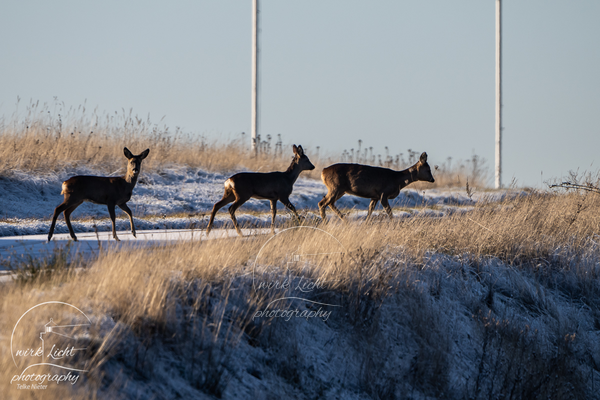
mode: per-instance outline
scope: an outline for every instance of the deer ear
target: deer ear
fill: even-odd
[[[301,145],[299,145],[298,148],[298,153],[300,156],[304,155],[304,153],[303,149]]]
[[[427,153],[425,152],[423,152],[420,157],[420,161],[423,163],[427,162]]]
[[[149,149],[146,149],[145,151],[141,153],[139,157],[143,160],[144,159],[148,156],[149,152]]]
[[[124,150],[124,154],[127,159],[131,159],[133,156],[133,155],[129,150],[129,149],[125,147]]]
[[[297,154],[298,152],[298,147],[295,145],[293,145],[293,150],[294,154]]]

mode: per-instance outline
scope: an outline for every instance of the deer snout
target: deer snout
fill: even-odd
[[[432,176],[430,180],[429,181],[429,182],[434,183],[435,181],[435,180]]]

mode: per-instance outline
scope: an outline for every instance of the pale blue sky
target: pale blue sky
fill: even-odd
[[[342,0],[317,0],[288,1],[262,0],[261,65],[261,134],[282,134],[285,142],[335,151],[356,147],[359,139],[382,155],[387,145],[393,155],[410,149],[428,152],[431,164],[441,164],[449,157],[466,160],[474,153],[487,159],[491,172],[494,162],[495,0],[364,1]],[[82,105],[108,112],[133,108],[134,113],[157,122],[164,116],[166,125],[213,137],[250,132],[251,0],[167,1],[4,1],[0,8],[0,117],[13,115],[18,95],[24,105],[31,100],[52,103],[55,96],[69,107]],[[600,165],[600,127],[600,0],[503,0],[504,57],[504,184],[516,178],[519,185],[541,186],[541,180],[566,174],[570,170],[597,170]]]

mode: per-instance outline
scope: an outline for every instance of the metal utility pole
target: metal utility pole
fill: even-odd
[[[258,135],[258,70],[258,11],[259,13],[258,4],[258,0],[253,0],[253,4],[252,11],[253,15],[252,26],[252,95],[251,118],[251,135],[252,139],[251,148],[253,153],[256,154],[258,145],[257,141]]]
[[[501,71],[502,59],[501,32],[502,34],[501,23],[501,0],[496,0],[496,106],[495,157],[495,187],[498,189],[502,187],[501,175],[502,171],[502,162],[501,157],[502,153],[501,149],[502,127],[502,75]]]

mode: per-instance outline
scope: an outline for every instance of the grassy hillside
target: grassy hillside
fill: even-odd
[[[437,217],[419,217],[348,224],[336,223],[289,230],[276,236],[198,242],[129,252],[102,253],[97,260],[67,263],[61,256],[50,257],[34,277],[23,273],[20,281],[3,285],[1,331],[0,390],[16,398],[29,398],[32,393],[10,386],[10,378],[16,369],[8,353],[10,333],[24,310],[46,300],[58,300],[78,305],[93,321],[89,333],[78,338],[88,370],[75,385],[58,385],[43,392],[44,398],[62,398],[66,395],[82,398],[354,398],[392,399],[458,398],[553,398],[568,399],[597,398],[600,320],[599,247],[600,197],[593,193],[535,193],[510,200],[477,203],[472,211]],[[291,254],[322,254],[310,263],[289,262]],[[299,313],[264,316],[260,312],[277,309]]]

